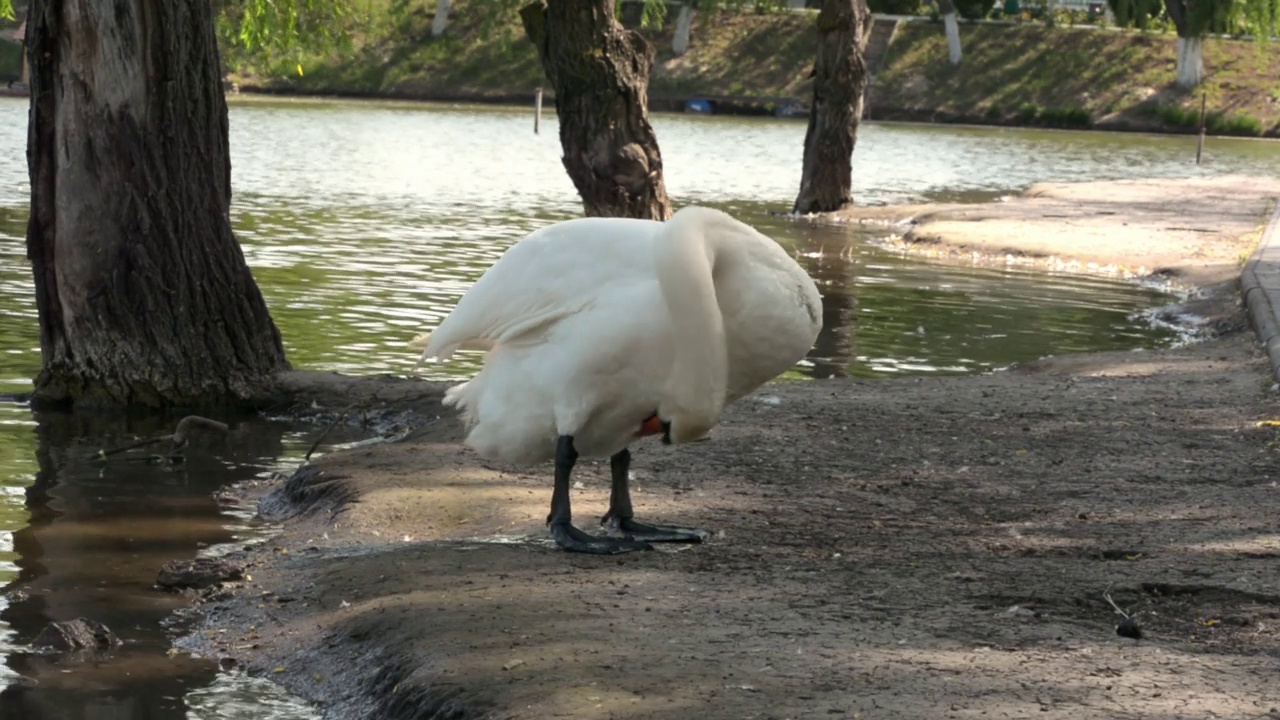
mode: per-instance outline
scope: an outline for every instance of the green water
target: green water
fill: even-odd
[[[545,118],[538,136],[526,110],[379,103],[257,101],[232,104],[233,222],[295,366],[358,373],[407,372],[416,359],[404,342],[435,325],[463,292],[511,243],[534,228],[581,213],[575,193],[561,166],[555,118]],[[0,717],[290,718],[306,716],[301,706],[201,664],[173,664],[162,674],[146,670],[163,652],[167,636],[158,623],[172,608],[148,587],[162,560],[254,536],[247,509],[220,508],[209,495],[224,483],[264,475],[296,458],[312,437],[304,431],[246,421],[239,442],[203,449],[197,461],[181,469],[157,469],[121,463],[99,473],[76,460],[94,449],[161,431],[163,424],[83,426],[0,401],[0,584],[33,588],[24,599],[0,602],[0,689],[19,675],[41,679],[41,686],[14,685],[0,693]],[[699,202],[724,208],[778,239],[818,281],[824,295],[824,332],[793,377],[876,376],[982,372],[1052,353],[1165,346],[1176,336],[1145,322],[1141,314],[1171,298],[1162,292],[1122,282],[991,269],[935,266],[899,257],[844,229],[817,228],[774,214],[789,207],[799,173],[804,124],[774,120],[660,116],[654,122],[662,146],[669,191],[677,203]],[[867,203],[993,199],[1039,181],[1273,171],[1280,159],[1280,144],[1211,139],[1203,167],[1190,164],[1195,142],[1184,138],[967,128],[868,124],[860,135],[855,165],[857,197]],[[27,204],[25,102],[0,98],[0,393],[26,390],[39,365],[38,339],[24,244]],[[40,665],[21,650],[44,623],[73,613],[104,615],[131,644],[81,687]],[[113,685],[108,670],[123,663],[155,682]],[[457,377],[475,371],[477,357],[429,369]]]

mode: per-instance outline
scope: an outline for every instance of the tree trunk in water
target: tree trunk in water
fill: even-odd
[[[626,30],[616,21],[613,0],[540,0],[521,9],[521,16],[527,35],[536,46],[548,81],[554,89],[565,168],[582,198],[587,216],[608,216],[666,220],[672,213],[663,180],[661,154],[647,114],[647,84],[655,53],[651,45],[636,32]]]
[[[228,119],[210,4],[170,0],[48,0],[33,3],[27,29],[32,73],[28,152],[32,199],[27,238],[41,331],[42,367],[35,387],[37,400],[95,405],[189,405],[220,404],[247,398],[266,376],[288,367],[279,335],[231,230]]]
[[[451,7],[451,0],[438,0],[436,12],[432,24],[432,37],[439,37],[444,34],[447,28],[449,20],[449,14]]]
[[[863,106],[867,72],[860,41],[869,18],[866,0],[825,0],[817,20],[818,43],[814,74],[813,100],[805,140],[801,185],[793,210],[798,213],[829,212],[851,203],[852,157]]]
[[[1183,37],[1179,36],[1177,40],[1176,86],[1186,89],[1191,89],[1197,86],[1202,82],[1204,74],[1203,55],[1203,37]]]
[[[691,25],[694,14],[693,8],[687,3],[682,5],[677,17],[672,46],[673,53],[677,56],[681,56],[688,52],[690,41]]]
[[[943,19],[949,54],[949,60],[952,65],[958,65],[961,61],[962,57],[961,40],[958,25],[958,15],[953,0],[937,0],[938,9]]]

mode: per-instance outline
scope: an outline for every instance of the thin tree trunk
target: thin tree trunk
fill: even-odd
[[[672,213],[663,180],[661,154],[647,114],[647,84],[655,53],[651,45],[636,32],[625,30],[616,20],[613,0],[539,0],[522,8],[521,16],[528,37],[537,48],[546,76],[554,89],[565,168],[581,196],[586,215],[627,217],[666,220]]]
[[[451,7],[451,0],[438,0],[436,12],[432,24],[432,37],[439,37],[444,34],[448,26],[449,20],[449,14]]]
[[[42,369],[35,382],[37,399],[91,405],[188,405],[222,403],[248,397],[266,376],[288,367],[279,335],[231,230],[227,108],[221,87],[220,65],[209,2],[170,0],[37,0],[32,6],[27,30],[32,71],[28,153],[32,201],[27,237],[41,331]]]
[[[677,17],[672,45],[672,51],[674,55],[679,56],[684,55],[688,51],[690,43],[691,26],[694,14],[694,8],[689,4],[690,0],[686,1],[681,7]]]
[[[953,0],[938,0],[939,9],[942,16],[948,45],[949,58],[951,65],[958,65],[962,58],[961,40],[959,32],[957,12]]]
[[[793,210],[798,213],[832,212],[851,203],[852,168],[851,161],[862,111],[867,77],[867,70],[860,41],[870,15],[865,0],[825,0],[817,20],[818,43],[814,74],[813,100],[805,139],[801,185]]]

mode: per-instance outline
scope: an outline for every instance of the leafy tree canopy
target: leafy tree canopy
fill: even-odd
[[[1261,40],[1269,40],[1280,28],[1280,0],[1107,0],[1119,26],[1146,29],[1153,21],[1166,15],[1176,26],[1181,36],[1200,37],[1213,33],[1253,36]]]

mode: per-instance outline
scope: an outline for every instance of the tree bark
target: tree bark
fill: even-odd
[[[38,0],[32,4],[27,31],[32,72],[28,148],[32,201],[27,237],[41,331],[42,369],[34,385],[37,400],[86,405],[206,405],[246,399],[266,376],[288,368],[280,337],[231,230],[228,120],[210,4],[201,0]]]
[[[613,0],[539,0],[522,8],[521,15],[527,35],[537,48],[547,78],[554,90],[565,168],[583,200],[586,215],[666,220],[672,214],[663,179],[661,154],[647,114],[647,84],[654,57],[653,47],[638,33],[626,30],[616,21]]]
[[[837,210],[851,203],[852,167],[851,162],[862,112],[867,78],[867,71],[861,42],[870,14],[865,0],[825,0],[817,20],[818,45],[814,73],[813,98],[805,140],[801,184],[793,211],[799,213],[827,212]]]

